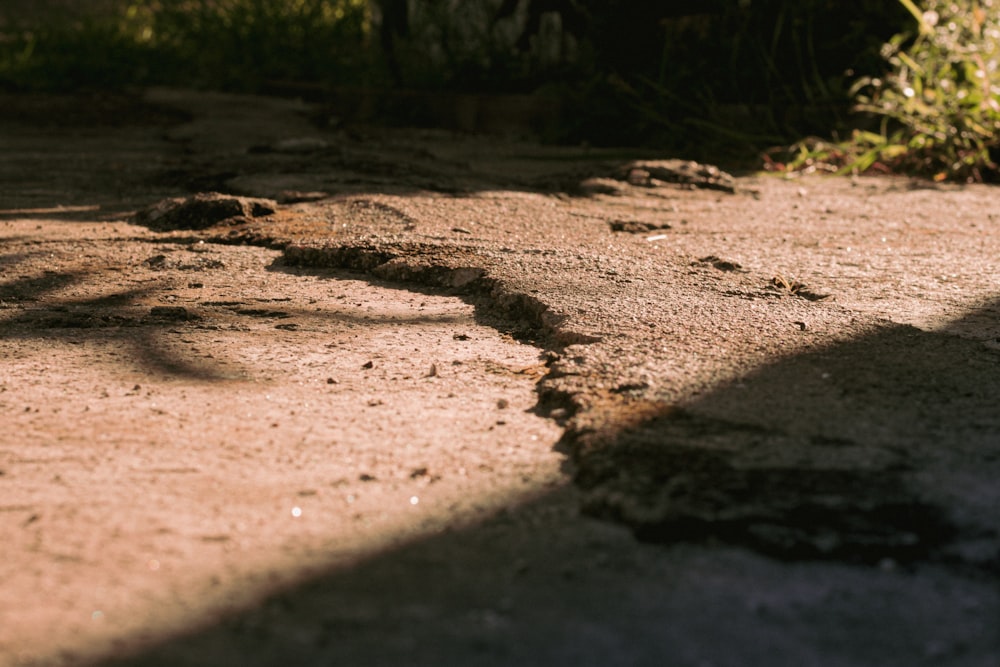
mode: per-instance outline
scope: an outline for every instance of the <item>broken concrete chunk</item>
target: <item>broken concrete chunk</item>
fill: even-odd
[[[732,193],[737,191],[736,180],[733,176],[713,165],[677,159],[667,159],[669,160],[635,161],[624,166],[619,170],[618,178],[634,185],[653,187],[659,184],[668,183],[696,188],[714,189]]]
[[[278,209],[274,200],[234,196],[217,193],[200,193],[192,196],[166,199],[136,213],[134,218],[137,223],[156,230],[203,229],[233,218],[245,218],[260,217],[272,214]]]

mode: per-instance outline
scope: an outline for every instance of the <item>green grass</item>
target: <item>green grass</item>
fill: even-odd
[[[778,150],[767,157],[772,167],[783,170],[806,170],[823,169],[837,173],[903,173],[962,182],[997,181],[1000,174],[996,160],[1000,152],[1000,4],[975,0],[930,0],[919,7],[911,0],[898,0],[912,14],[914,29],[894,37],[881,49],[889,70],[883,77],[864,77],[855,84],[856,111],[877,122],[875,129],[856,129],[846,141],[803,140],[782,156]]]

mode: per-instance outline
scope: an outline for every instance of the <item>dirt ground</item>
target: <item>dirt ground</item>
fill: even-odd
[[[133,97],[3,95],[0,108],[0,520],[6,544],[0,566],[0,665],[933,665],[994,667],[1000,659],[1000,202],[995,188],[888,179],[728,175],[640,152],[544,147],[527,140],[362,126],[343,122],[337,111],[288,100],[157,89]],[[185,197],[223,192],[207,215]]]

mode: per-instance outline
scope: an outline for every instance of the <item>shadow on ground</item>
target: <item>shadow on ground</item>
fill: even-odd
[[[781,559],[829,559],[869,563],[958,558],[957,542],[989,540],[992,556],[983,553],[980,564],[1000,572],[997,523],[1000,492],[990,481],[1000,475],[1000,357],[993,341],[971,340],[889,324],[869,336],[787,359],[763,368],[684,408],[622,400],[621,410],[643,412],[649,417],[608,437],[601,433],[581,434],[575,446],[578,481],[588,492],[587,508],[591,513],[623,520],[643,539],[662,543],[717,541],[745,546]],[[982,322],[981,311],[962,319]]]
[[[746,665],[813,664],[836,665],[991,665],[1000,651],[999,523],[1000,486],[1000,352],[981,341],[886,324],[868,336],[778,361],[681,408],[621,397],[603,407],[605,427],[566,435],[589,513],[621,520],[652,545],[637,543],[613,524],[579,517],[579,492],[569,487],[473,527],[428,537],[343,570],[325,572],[204,628],[100,665],[513,665]]]
[[[74,286],[102,279],[100,273],[91,271],[63,272],[47,271],[41,275],[27,275],[0,282],[0,303],[7,301],[22,306],[17,314],[0,321],[0,341],[22,339],[99,342],[122,353],[123,362],[152,373],[193,380],[226,382],[233,378],[235,371],[170,343],[185,327],[196,326],[218,329],[230,326],[235,322],[284,321],[278,326],[293,330],[323,325],[332,321],[361,325],[370,331],[419,324],[445,324],[462,320],[456,316],[405,315],[398,313],[382,316],[341,304],[323,311],[284,304],[268,307],[253,301],[196,301],[188,307],[144,307],[137,304],[171,292],[163,286],[121,290],[93,298],[60,299],[57,303],[49,303],[45,298]],[[411,293],[440,294],[440,290],[416,286],[404,287],[382,282],[373,282],[382,289],[395,288]],[[363,279],[362,275],[343,271],[323,270],[310,273],[333,279]],[[0,255],[0,259],[12,267],[18,263],[19,255]],[[302,276],[303,271],[292,267],[284,272]]]

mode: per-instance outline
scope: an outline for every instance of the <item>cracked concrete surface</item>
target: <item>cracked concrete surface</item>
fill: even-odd
[[[295,545],[279,560],[227,560],[205,579],[176,576],[161,590],[127,577],[109,584],[125,608],[145,611],[117,627],[75,617],[63,653],[29,650],[4,637],[12,663],[94,661],[104,664],[302,664],[995,665],[1000,658],[1000,410],[1000,248],[994,188],[934,185],[906,180],[741,177],[731,193],[634,173],[649,157],[421,131],[362,128],[325,130],[308,121],[323,115],[296,102],[152,90],[142,104],[120,100],[123,115],[158,119],[114,127],[56,122],[39,130],[39,115],[8,112],[5,223],[5,346],[12,360],[25,353],[22,330],[91,332],[94,338],[158,326],[219,359],[198,325],[254,320],[255,368],[323,383],[300,350],[332,332],[306,311],[318,307],[330,318],[329,293],[296,306],[250,303],[276,278],[286,293],[325,289],[330,281],[389,281],[457,309],[436,335],[451,349],[475,322],[516,338],[527,357],[498,365],[499,347],[467,370],[483,377],[502,367],[523,393],[437,416],[426,389],[447,375],[428,341],[402,343],[420,359],[409,372],[417,406],[391,438],[354,441],[401,475],[395,486],[418,485],[442,469],[440,508],[453,493],[476,509],[441,513],[415,524],[381,506],[392,486],[372,501],[398,537],[382,539],[349,523],[337,539],[352,541],[351,558],[324,556],[321,536],[277,535],[273,543]],[[483,422],[480,474],[470,482],[446,483],[475,427],[459,426],[438,439],[440,466],[404,465],[399,443],[455,415],[493,419],[502,404],[505,424],[550,444],[513,454]],[[149,230],[126,223],[131,213],[185,191],[218,191],[282,202],[273,213],[228,217],[199,229]],[[45,266],[57,252],[156,278],[86,310],[66,302],[77,275]],[[351,431],[351,420],[332,420],[294,391],[272,439],[278,453],[322,426],[329,441]],[[61,384],[35,382],[37,366],[27,366],[2,395],[49,406],[67,398]],[[314,452],[308,467],[339,466],[358,488],[384,479],[331,452]],[[32,440],[43,449],[66,425],[55,419],[7,437],[10,453]],[[191,372],[206,362],[157,342],[158,369]],[[153,420],[124,457],[139,457],[171,430]],[[19,625],[49,636],[52,606],[39,601]],[[22,467],[8,463],[0,483],[5,505],[27,506],[14,488]],[[199,466],[213,437],[207,432],[177,453]],[[343,347],[360,362],[354,346],[391,344],[375,333]],[[333,316],[367,331],[375,324],[353,312]],[[200,386],[196,403],[210,406],[222,387]],[[358,422],[393,379],[372,386]],[[294,467],[278,476],[284,489],[303,486]],[[102,428],[111,433],[129,419],[124,406]],[[222,597],[209,594],[212,575],[231,587]],[[2,610],[14,619],[20,598],[7,596]],[[114,523],[107,514],[85,516],[95,528]],[[162,282],[181,281],[166,304]],[[74,542],[72,554],[92,554],[94,547]],[[203,289],[241,292],[205,299]],[[60,564],[68,582],[83,571]],[[100,364],[75,371],[90,379]],[[5,399],[10,417],[21,400]],[[163,544],[189,543],[168,533]],[[83,240],[68,232],[90,226]]]

